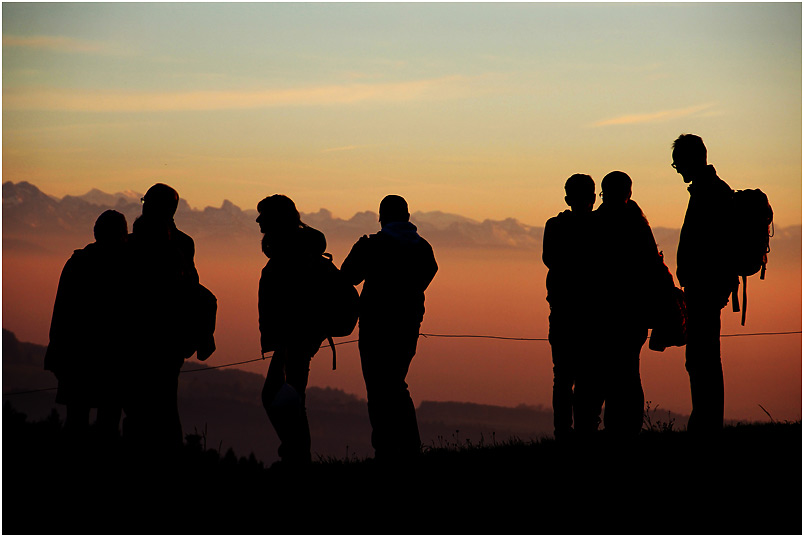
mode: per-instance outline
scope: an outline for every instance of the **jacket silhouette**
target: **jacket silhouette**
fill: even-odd
[[[680,234],[677,256],[677,276],[681,286],[704,290],[723,306],[727,304],[730,293],[738,284],[738,279],[733,258],[733,241],[730,231],[733,207],[732,200],[733,191],[725,182],[718,177],[715,168],[708,164],[688,188],[690,196],[686,213]]]
[[[315,304],[315,272],[316,264],[326,249],[326,239],[323,233],[309,226],[303,226],[291,234],[285,241],[267,246],[266,256],[270,257],[261,273],[258,305],[262,352],[267,352],[276,350],[287,341],[303,339],[311,341],[312,348],[317,349],[324,337],[324,333],[320,334],[321,341],[317,341],[319,334],[311,337],[311,304]]]
[[[56,402],[67,406],[66,428],[77,433],[88,426],[90,408],[98,408],[97,423],[103,434],[114,436],[118,433],[122,404],[120,386],[122,381],[121,350],[128,333],[125,301],[121,301],[127,281],[126,249],[127,224],[124,216],[120,212],[109,210],[100,215],[96,222],[94,232],[96,241],[74,252],[65,265],[60,278],[51,322],[49,343],[45,357],[45,369],[53,372],[59,381]]]
[[[342,264],[341,271],[348,281],[355,285],[363,283],[359,304],[359,347],[362,369],[366,385],[369,416],[372,427],[372,444],[377,460],[396,461],[408,459],[420,453],[421,443],[413,402],[405,379],[416,350],[419,330],[424,314],[425,291],[438,270],[432,248],[428,242],[419,235],[416,226],[410,223],[406,200],[393,194],[383,199],[380,206],[381,231],[359,239]]]

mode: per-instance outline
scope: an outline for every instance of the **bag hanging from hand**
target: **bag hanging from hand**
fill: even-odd
[[[671,346],[685,346],[687,339],[687,322],[686,303],[683,291],[676,286],[672,275],[664,262],[663,253],[660,252],[658,256],[659,261],[656,299],[657,301],[654,308],[654,316],[649,343],[649,349],[660,352]]]

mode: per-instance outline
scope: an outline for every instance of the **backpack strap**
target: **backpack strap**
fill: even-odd
[[[327,336],[327,341],[328,341],[332,351],[332,370],[336,370],[336,354],[335,345],[332,337],[331,336]]]
[[[743,304],[742,311],[741,326],[745,326],[746,315],[747,305],[747,278],[744,274],[742,277],[743,287]]]

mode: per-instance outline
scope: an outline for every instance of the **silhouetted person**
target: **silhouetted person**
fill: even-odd
[[[128,378],[125,409],[124,434],[134,445],[156,455],[181,447],[183,438],[177,402],[178,376],[185,359],[192,355],[196,346],[192,333],[192,322],[198,294],[198,275],[194,263],[194,243],[190,237],[177,229],[173,219],[180,198],[173,188],[163,184],[156,184],[148,190],[143,199],[143,214],[135,220],[129,242],[131,321],[132,336],[122,343],[133,360]]]
[[[259,284],[259,323],[262,353],[273,352],[262,393],[262,403],[280,440],[279,455],[283,463],[292,466],[305,465],[311,462],[311,440],[305,401],[311,360],[318,350],[325,337],[312,318],[317,305],[326,306],[315,292],[315,268],[326,248],[326,240],[323,233],[301,222],[298,210],[290,198],[277,194],[264,199],[256,206],[259,214],[257,221],[263,234],[262,250],[269,259],[262,272]]]
[[[692,409],[688,425],[690,431],[703,432],[720,430],[723,426],[724,408],[724,386],[720,347],[721,310],[728,302],[729,295],[738,284],[738,279],[731,256],[732,242],[729,224],[731,216],[732,190],[717,174],[713,166],[707,164],[707,150],[701,138],[691,134],[683,134],[673,142],[672,150],[673,166],[689,186],[690,199],[680,235],[677,257],[677,277],[684,291],[687,308],[686,368],[690,378]]]
[[[119,350],[126,333],[126,320],[123,315],[126,305],[120,302],[121,291],[126,284],[125,244],[128,232],[125,216],[116,211],[109,210],[99,215],[94,227],[95,242],[75,251],[65,265],[60,278],[50,329],[50,338],[45,357],[45,369],[54,372],[59,382],[56,402],[66,405],[65,429],[73,436],[82,437],[87,432],[91,408],[97,408],[96,428],[103,437],[109,439],[118,436],[122,405],[120,390],[121,376]]]
[[[594,180],[588,175],[574,174],[565,183],[565,201],[570,208],[549,219],[545,225],[543,240],[543,261],[548,268],[546,283],[548,302],[550,306],[548,339],[551,345],[554,377],[552,401],[554,417],[554,431],[556,439],[564,439],[573,432],[574,387],[578,365],[592,358],[589,335],[594,322],[591,318],[591,304],[594,299],[595,278],[593,253],[592,210],[596,200]]]
[[[657,246],[650,226],[639,206],[631,199],[632,181],[626,173],[615,171],[606,175],[601,182],[603,204],[595,211],[595,224],[598,235],[598,249],[600,253],[599,282],[599,334],[596,341],[600,354],[601,397],[605,402],[604,426],[608,435],[627,436],[638,434],[642,426],[644,407],[644,397],[640,374],[640,351],[647,338],[659,282],[659,260]]]
[[[421,443],[413,402],[405,379],[416,350],[420,327],[424,313],[425,291],[438,270],[431,245],[418,234],[416,226],[411,223],[407,203],[401,196],[389,195],[382,200],[379,210],[381,229],[378,233],[360,238],[342,264],[341,270],[348,281],[355,285],[364,282],[360,296],[359,333],[359,348],[363,374],[366,385],[369,416],[372,427],[372,443],[377,460],[394,461],[406,460],[420,453]]]

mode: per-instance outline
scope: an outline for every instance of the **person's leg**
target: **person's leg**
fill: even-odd
[[[553,364],[553,379],[552,398],[554,429],[555,439],[565,438],[571,434],[573,429],[575,370],[574,361],[577,357],[573,356],[572,347],[573,335],[566,332],[569,327],[569,320],[566,315],[562,315],[560,310],[552,309],[549,318],[549,325],[548,340],[551,346],[551,352]]]
[[[311,462],[311,437],[306,406],[306,390],[309,378],[311,357],[307,353],[297,349],[292,351],[286,364],[286,383],[296,391],[298,399],[297,408],[292,420],[290,428],[291,432],[287,448],[288,454],[285,458],[294,462],[304,464]]]
[[[297,463],[306,463],[311,461],[311,440],[305,404],[307,383],[309,376],[310,357],[294,353],[285,348],[273,354],[262,392],[262,402],[271,423],[280,439],[279,456],[284,462]]]
[[[606,396],[605,428],[608,433],[620,436],[635,436],[640,432],[643,423],[644,405],[644,394],[641,382],[640,369],[640,351],[646,340],[647,330],[629,336],[613,347],[618,350],[612,357],[608,367]]]
[[[696,302],[693,298],[688,307],[688,339],[686,349],[686,369],[689,374],[692,405],[692,410],[688,424],[688,430],[695,432],[710,432],[722,429],[724,416],[724,380],[720,349],[720,311],[719,307]]]
[[[366,386],[369,417],[372,427],[372,444],[377,459],[406,457],[420,453],[421,443],[414,405],[408,386],[405,379],[415,352],[418,335],[418,328],[407,332],[381,335],[361,333],[360,344],[361,365]]]

